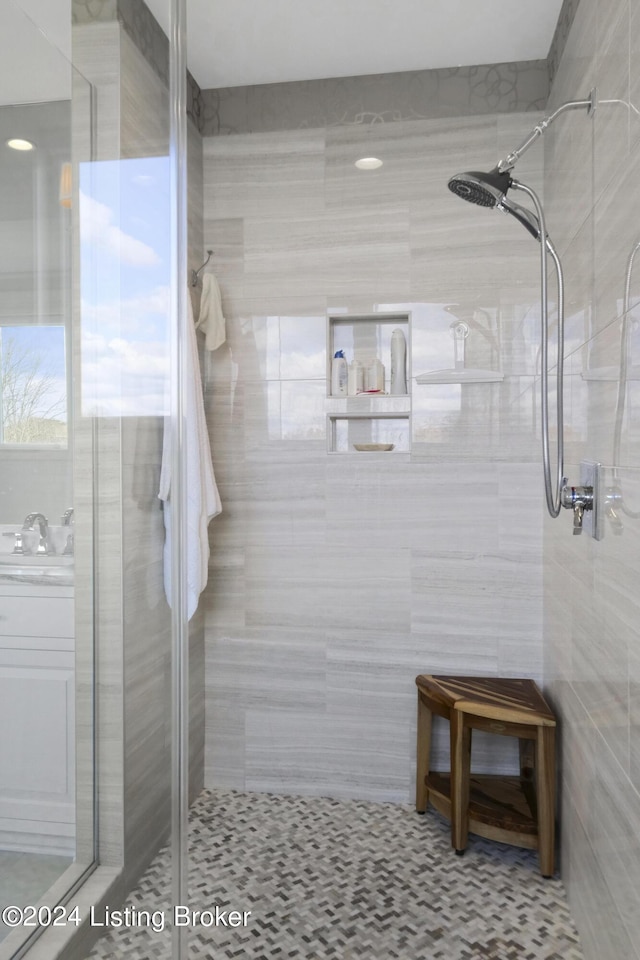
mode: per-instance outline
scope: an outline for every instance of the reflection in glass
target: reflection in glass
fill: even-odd
[[[75,356],[72,226],[77,210],[77,185],[74,181],[76,135],[90,141],[89,87],[39,29],[9,0],[0,0],[3,28],[0,39],[0,157],[0,238],[3,254],[0,264],[0,655],[0,903],[22,907],[41,902],[53,907],[91,870],[94,853],[93,764],[93,530],[92,484],[93,454],[90,431],[75,416],[73,364]],[[30,937],[40,932],[36,926],[10,929],[0,923],[1,954],[12,957]],[[34,149],[21,152],[6,145],[13,139],[29,140]],[[82,559],[76,576],[74,539]],[[78,463],[76,446],[82,446],[83,465]],[[86,488],[79,492],[76,481],[81,474]],[[75,103],[72,116],[72,92],[87,108]]]
[[[169,166],[167,157],[159,156],[93,163],[83,166],[80,176],[80,200],[82,344],[83,360],[82,408],[84,416],[141,416],[164,415],[168,412],[167,380],[168,374],[169,290],[166,272],[169,261],[169,236],[166,228],[169,212]]]
[[[2,325],[0,329],[0,442],[6,444],[44,444],[67,445],[67,382],[65,348],[65,331],[63,326]]]

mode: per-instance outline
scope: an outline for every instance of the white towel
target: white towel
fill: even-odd
[[[207,350],[214,351],[226,341],[226,323],[223,315],[220,290],[215,276],[207,272],[203,277],[203,286],[199,318],[196,324],[196,329],[201,330],[205,335],[205,346]]]
[[[186,529],[187,609],[189,620],[197,608],[199,596],[207,583],[209,554],[208,525],[211,519],[222,511],[222,507],[214,476],[205,415],[196,336],[190,296],[187,294],[188,315],[186,327],[188,377],[184,410],[187,470],[186,513],[184,520]],[[170,418],[165,418],[159,497],[164,503],[165,544],[164,549],[164,580],[167,600],[171,606],[171,472],[172,466]]]

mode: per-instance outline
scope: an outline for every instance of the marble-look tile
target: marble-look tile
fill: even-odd
[[[598,105],[594,120],[595,139],[593,160],[594,176],[594,201],[598,201],[605,188],[627,161],[629,154],[630,119],[629,94],[630,77],[629,52],[630,0],[612,0],[605,10],[600,3],[597,8],[596,26],[597,30],[596,66]]]
[[[637,906],[638,875],[640,867],[640,829],[638,795],[629,783],[627,775],[618,764],[602,740],[596,737],[595,750],[595,760],[599,774],[595,782],[593,802],[594,812],[590,833],[590,840],[606,885],[622,918],[622,924],[632,943],[637,944],[640,921]]]
[[[203,601],[205,606],[207,632],[211,628],[241,628],[245,625],[246,609],[245,561],[242,535],[244,531],[243,527],[231,536],[227,535],[225,528],[234,522],[233,509],[221,492],[223,503],[223,513],[215,529],[210,531],[210,540],[213,549],[209,564],[209,578]]]
[[[229,277],[242,277],[244,272],[244,221],[242,217],[224,218],[209,216],[204,223],[204,233],[203,250],[213,249],[213,255],[207,270],[215,275],[219,283]]]
[[[634,151],[637,147],[640,139],[640,70],[638,56],[640,52],[640,10],[635,2],[630,4],[629,58],[630,70],[629,108],[630,132],[630,150]]]
[[[189,800],[192,804],[204,786],[205,745],[205,605],[202,601],[189,624],[189,766],[190,770],[189,781]]]
[[[245,710],[263,708],[316,713],[325,707],[326,665],[326,644],[324,631],[314,629],[300,630],[279,627],[272,629],[248,628],[209,635],[206,663],[209,696],[214,699],[220,697]]]
[[[596,229],[594,212],[591,205],[580,224],[571,211],[564,210],[563,203],[574,206],[570,198],[561,198],[557,205],[557,222],[552,226],[547,224],[549,234],[560,253],[565,283],[565,354],[589,338],[594,327],[595,299],[594,286]],[[557,286],[555,271],[550,266],[550,279],[551,303],[555,305]]]
[[[582,108],[562,114],[544,134],[543,150],[546,170],[553,170],[553,176],[545,176],[545,211],[549,232],[561,255],[590,212],[593,204],[593,173],[594,121]],[[580,0],[564,53],[553,86],[547,110],[551,112],[568,100],[587,99],[596,82],[596,30],[597,0]]]
[[[414,389],[412,422],[414,459],[460,461],[484,461],[489,457],[495,461],[525,461],[537,458],[538,452],[535,438],[536,414],[532,407],[530,391],[523,391],[523,384],[533,382],[533,378],[515,378],[504,382],[436,384],[416,385]]]
[[[440,553],[424,550],[413,552],[412,575],[414,598],[412,610],[412,630],[439,637],[456,637],[456,651],[460,642],[471,656],[471,663],[475,659],[470,649],[477,638],[478,656],[483,649],[491,650],[496,662],[503,660],[510,676],[522,675],[518,662],[517,647],[519,642],[531,645],[538,634],[536,626],[540,618],[540,596],[533,591],[529,571],[520,554],[504,552],[475,555],[471,554]],[[449,652],[443,651],[445,657],[455,657],[453,646]],[[508,645],[514,643],[514,653],[509,656]],[[448,597],[445,605],[435,598]],[[492,583],[491,591],[487,590],[487,579]],[[535,570],[535,562],[532,558],[531,567]]]
[[[465,117],[456,119],[424,120],[408,120],[389,124],[377,123],[334,127],[327,131],[325,188],[327,207],[355,206],[405,203],[413,206],[418,201],[429,201],[433,192],[443,192],[450,176],[471,165],[480,169],[489,168],[495,164],[496,144],[496,121],[492,118]],[[373,156],[383,161],[383,166],[373,171],[362,171],[355,167],[355,161],[364,156]]]
[[[523,463],[500,463],[498,467],[498,487],[497,491],[498,503],[498,545],[500,549],[522,550],[524,557],[541,557],[543,539],[542,535],[543,487],[541,465],[535,461]],[[537,576],[541,575],[542,571],[538,569]]]
[[[288,461],[310,460],[321,463],[326,453],[326,416],[325,411],[326,381],[283,381],[245,384],[244,399],[244,434],[247,444],[247,460],[268,461],[275,456]]]
[[[204,191],[206,218],[225,219],[250,216],[256,218],[274,216],[280,219],[296,217],[307,218],[322,214],[324,206],[325,131],[315,129],[204,138]]]
[[[120,42],[121,148],[122,158],[169,155],[169,90],[160,82],[156,73],[127,34],[121,31]]]
[[[378,722],[321,715],[300,715],[292,712],[267,710],[252,710],[247,713],[246,788],[270,792],[293,793],[300,792],[310,795],[323,796],[329,792],[338,799],[357,798],[365,789],[367,797],[378,802],[401,801],[407,794],[409,745],[404,730],[398,731],[382,717]]]
[[[539,485],[533,508],[523,511],[519,499],[539,458],[533,384],[538,350],[538,262],[535,244],[514,222],[460,203],[446,190],[447,177],[461,169],[487,166],[516,145],[531,127],[525,115],[502,120],[495,115],[336,126],[298,134],[220,137],[205,144],[205,219],[221,239],[221,284],[229,340],[207,363],[207,414],[224,511],[212,532],[211,580],[207,592],[207,782],[311,793],[407,800],[413,788],[415,745],[415,674],[425,671],[495,673],[540,675],[540,568],[517,562],[523,553],[540,551]],[[413,452],[402,460],[327,456],[326,439],[326,349],[325,314],[369,314],[381,311],[411,314],[413,374],[454,365],[450,324],[461,317],[473,328],[467,344],[467,365],[498,368],[508,379],[498,384],[465,384],[462,431],[437,406],[423,409],[429,387],[413,388]],[[516,745],[478,736],[473,759],[484,769],[514,770]],[[366,142],[386,153],[379,177],[364,179],[353,166],[351,153]],[[304,642],[315,636],[326,643],[326,664],[309,663]],[[541,152],[532,151],[523,163],[523,174],[539,187]],[[448,761],[446,725],[438,725],[436,751],[443,768]],[[300,676],[310,699],[301,707],[288,675]],[[252,661],[243,667],[232,637],[240,638]],[[440,419],[436,436],[421,437],[431,415]],[[259,171],[266,147],[274,144],[274,157]],[[442,592],[451,589],[451,607],[443,610]],[[269,636],[281,645],[270,662]]]
[[[204,779],[205,787],[223,787],[233,789],[244,789],[245,781],[245,753],[246,745],[245,712],[243,707],[218,695],[212,696],[207,678],[205,734],[206,741]],[[211,637],[207,635],[207,647],[211,642]]]
[[[269,295],[267,285],[272,286],[276,278],[280,288],[326,296],[363,292],[379,297],[389,285],[398,298],[409,299],[409,218],[407,209],[386,207],[382,210],[335,209],[320,216],[302,216],[287,219],[281,215],[267,219],[246,218],[245,223],[245,273],[247,280],[265,280],[265,295]]]
[[[326,470],[326,512],[327,538],[330,542],[348,547],[356,543],[365,551],[372,549],[401,548],[413,542],[416,527],[420,528],[426,505],[436,496],[440,488],[429,476],[429,471],[405,462],[390,459],[373,461],[356,457],[336,457],[329,460]]]
[[[629,767],[629,726],[627,640],[624,630],[618,629],[613,612],[609,607],[604,615],[603,604],[597,600],[586,609],[583,602],[584,583],[570,577],[574,627],[580,638],[579,644],[574,643],[572,663],[572,680],[575,691],[585,705],[592,722],[619,762],[628,773]],[[598,596],[600,584],[596,581],[593,585],[594,596]]]
[[[594,817],[594,794],[592,788],[596,771],[595,747],[597,736],[596,730],[583,704],[578,698],[571,684],[563,680],[544,689],[550,704],[559,718],[557,748],[559,768],[562,772],[561,781],[558,785],[562,804],[571,808],[571,816],[577,818],[587,834],[591,833]],[[561,841],[564,849],[570,846],[571,824],[566,818],[560,820]]]
[[[311,548],[296,546],[272,548],[250,547],[246,557],[247,624],[253,626],[286,626],[302,628],[310,622],[323,628],[359,625],[365,616],[380,627],[408,630],[410,605],[409,550],[378,550],[363,552],[359,545],[350,546],[313,544]]]
[[[622,180],[614,178],[604,190],[595,210],[595,250],[596,332],[621,315],[624,309],[626,277],[629,260],[640,239],[638,220],[640,213],[640,197],[637,191],[628,189],[628,183],[636,182],[640,169],[640,151],[636,152],[623,166]],[[640,278],[634,258],[634,268],[631,273],[630,304],[636,301],[640,287]]]
[[[208,357],[206,376],[219,382],[227,378],[237,383],[244,381],[325,379],[327,374],[326,353],[326,319],[324,298],[299,302],[244,301],[233,298],[226,312],[227,342]]]
[[[567,827],[567,852],[563,856],[563,861],[569,859],[567,870],[568,878],[567,889],[570,907],[580,933],[586,960],[638,960],[638,955],[624,926],[615,901],[604,879],[598,860],[579,818],[570,804],[565,819]]]
[[[563,2],[547,59],[549,70],[550,83],[553,83],[560,63],[566,56],[565,52],[568,38],[576,16],[580,0],[563,0]]]
[[[188,263],[190,267],[197,269],[203,261],[199,259],[205,248],[204,234],[203,207],[203,141],[193,123],[187,123],[187,142],[188,218],[187,236],[188,244]],[[200,286],[195,290],[191,288],[192,295],[196,298],[193,303],[194,315],[198,317]]]

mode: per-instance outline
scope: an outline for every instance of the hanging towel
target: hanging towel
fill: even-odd
[[[214,476],[205,415],[196,336],[190,296],[187,295],[188,321],[186,325],[188,378],[186,387],[185,434],[187,469],[187,488],[185,493],[186,515],[184,519],[186,535],[187,595],[187,612],[190,620],[197,607],[199,596],[207,583],[209,554],[208,527],[210,520],[221,512],[222,507]],[[172,464],[171,441],[172,432],[170,418],[165,418],[159,497],[164,503],[165,542],[164,547],[164,580],[167,600],[171,606],[171,474]]]
[[[223,315],[220,290],[215,275],[208,273],[203,275],[203,286],[199,318],[196,324],[196,329],[201,330],[205,335],[205,346],[208,351],[214,351],[226,341],[226,323]]]

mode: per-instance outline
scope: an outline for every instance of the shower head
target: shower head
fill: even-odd
[[[501,173],[497,167],[488,172],[470,171],[453,176],[448,183],[449,189],[458,196],[465,200],[481,206],[492,208],[499,204],[504,198],[511,184],[511,178],[508,172]]]

